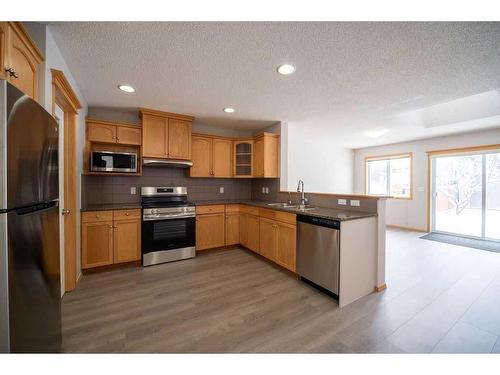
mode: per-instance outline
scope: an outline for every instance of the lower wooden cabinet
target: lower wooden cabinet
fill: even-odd
[[[135,261],[141,259],[141,221],[136,219],[130,220],[119,220],[114,222],[113,257],[114,263],[118,263]]]
[[[82,240],[81,246],[82,252],[82,268],[85,269],[126,262],[136,261],[141,259],[141,218],[140,209],[132,210],[100,211],[82,212],[82,232],[81,236]]]
[[[196,250],[201,250],[224,246],[225,242],[225,213],[216,213],[214,214],[209,214],[197,215],[196,220]]]
[[[239,244],[294,272],[296,271],[296,218],[294,214],[256,207],[239,205],[213,205],[211,206],[197,206],[196,233],[196,249],[201,250],[218,247]]]
[[[107,265],[113,264],[113,221],[103,221],[101,222],[88,222],[82,223],[82,229],[81,234],[82,242],[81,246],[82,250],[82,267],[83,269]]]

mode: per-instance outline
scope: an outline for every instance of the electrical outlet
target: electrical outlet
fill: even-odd
[[[359,207],[360,205],[360,201],[358,200],[350,200],[350,205],[353,206]]]
[[[224,187],[220,187],[219,189],[219,193],[222,194],[224,193]]]
[[[338,204],[341,205],[347,205],[347,200],[345,199],[338,199]]]
[[[130,193],[131,195],[135,195],[137,194],[137,190],[135,186],[131,186],[133,187],[130,187]]]
[[[262,187],[262,194],[265,194],[265,187]]]
[[[269,194],[269,188],[267,187],[265,187],[265,194]]]

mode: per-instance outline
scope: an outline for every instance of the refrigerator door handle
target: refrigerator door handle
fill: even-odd
[[[18,209],[14,211],[20,216],[23,216],[33,214],[37,214],[54,208],[58,206],[59,201],[57,199],[51,201],[42,203],[27,207]]]

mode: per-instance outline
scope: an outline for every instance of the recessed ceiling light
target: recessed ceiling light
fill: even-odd
[[[226,113],[234,113],[235,111],[235,109],[234,108],[226,107],[227,108],[223,108],[223,111]]]
[[[135,90],[132,86],[126,85],[119,85],[118,88],[123,91],[128,93],[132,93],[136,91]]]
[[[363,135],[370,138],[377,138],[385,134],[390,131],[387,129],[376,129],[374,130],[365,131],[363,134]]]
[[[294,66],[290,64],[281,64],[277,69],[278,72],[283,75],[288,75],[294,73],[296,69],[295,66]]]

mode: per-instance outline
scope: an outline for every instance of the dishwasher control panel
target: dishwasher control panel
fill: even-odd
[[[317,217],[305,215],[297,215],[297,222],[309,223],[309,224],[326,227],[328,228],[340,230],[340,222],[339,220]]]

